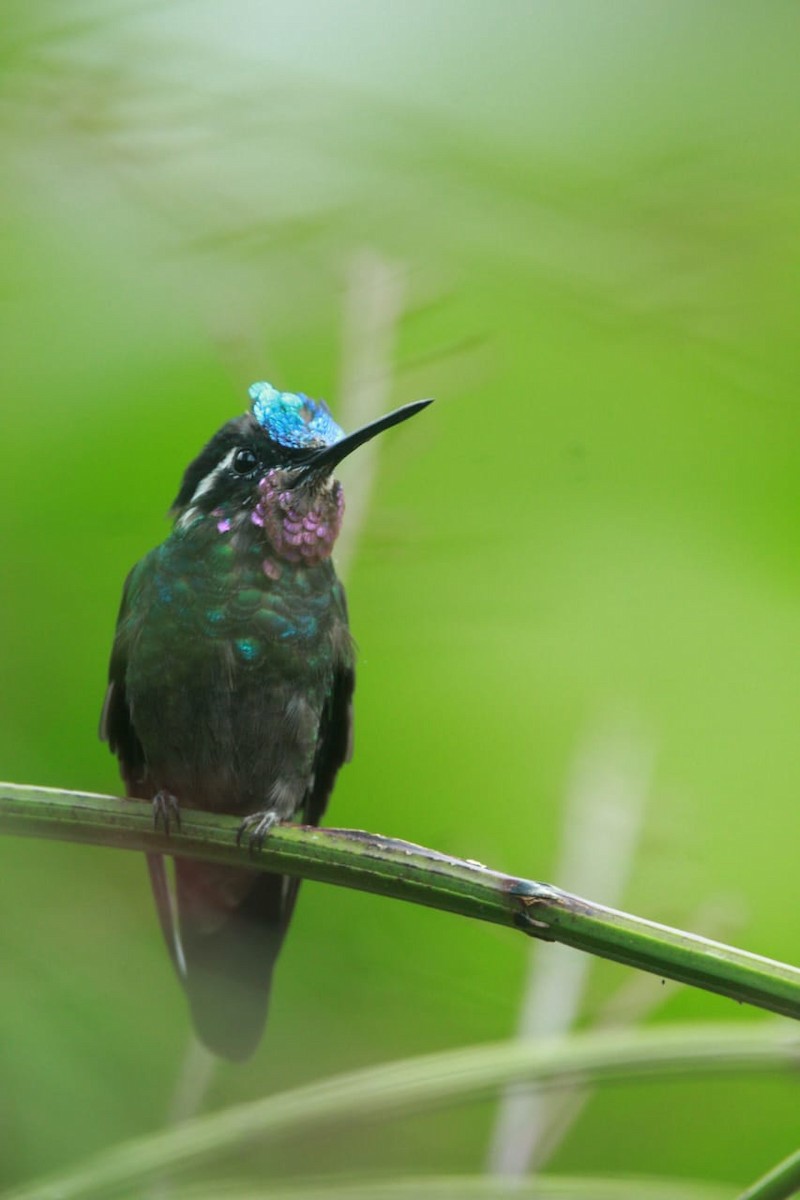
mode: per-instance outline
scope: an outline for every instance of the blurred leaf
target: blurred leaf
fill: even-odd
[[[542,1176],[534,1180],[517,1180],[513,1186],[507,1181],[485,1177],[440,1177],[391,1180],[339,1182],[335,1179],[306,1186],[300,1185],[284,1190],[261,1190],[228,1182],[170,1190],[170,1200],[268,1200],[355,1200],[442,1200],[462,1197],[467,1200],[504,1200],[511,1194],[521,1200],[732,1200],[732,1189],[725,1187],[674,1179],[638,1178],[601,1179]]]
[[[115,1195],[171,1169],[200,1167],[256,1137],[262,1142],[305,1133],[316,1133],[327,1124],[341,1126],[353,1122],[401,1115],[455,1100],[461,1102],[513,1081],[551,1086],[579,1081],[608,1082],[623,1079],[668,1078],[683,1074],[759,1072],[796,1069],[800,1058],[800,1043],[796,1030],[781,1023],[762,1024],[748,1030],[733,1023],[682,1028],[676,1025],[649,1030],[576,1034],[562,1040],[516,1042],[476,1047],[389,1064],[329,1080],[194,1119],[165,1132],[118,1146],[62,1176],[7,1192],[7,1200],[77,1200],[82,1197]]]

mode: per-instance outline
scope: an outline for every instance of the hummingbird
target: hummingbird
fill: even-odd
[[[125,582],[110,660],[108,685],[100,721],[100,736],[117,756],[127,796],[151,803],[156,827],[179,828],[181,808],[240,816],[239,834],[256,854],[275,823],[292,820],[315,825],[321,820],[340,767],[351,758],[355,653],[349,629],[345,593],[330,559],[343,517],[344,498],[333,468],[360,445],[425,408],[430,400],[416,400],[346,436],[324,402],[258,382],[249,387],[250,410],[224,424],[187,468],[170,512],[174,522],[168,537],[133,567]],[[184,987],[197,1037],[216,1055],[239,1062],[253,1054],[263,1032],[274,966],[295,906],[300,880],[272,873],[176,858],[173,889],[163,855],[146,856],[159,920],[176,971]]]

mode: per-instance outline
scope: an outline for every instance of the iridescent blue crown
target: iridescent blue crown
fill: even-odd
[[[271,440],[283,446],[296,449],[312,449],[332,445],[344,437],[344,432],[335,422],[326,404],[312,399],[301,393],[281,392],[267,382],[257,382],[249,387],[252,414]]]

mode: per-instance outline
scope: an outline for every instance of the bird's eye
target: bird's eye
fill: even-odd
[[[233,468],[239,475],[246,475],[252,473],[257,466],[258,462],[257,458],[253,451],[247,448],[239,448],[233,458]]]

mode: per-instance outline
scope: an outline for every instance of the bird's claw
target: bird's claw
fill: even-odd
[[[237,833],[237,846],[241,845],[243,838],[247,836],[250,854],[254,855],[262,850],[265,839],[269,833],[279,822],[279,817],[272,809],[248,815],[242,820]]]
[[[160,823],[162,825],[165,833],[169,835],[171,831],[171,825],[173,820],[178,831],[181,831],[181,820],[179,807],[177,799],[174,795],[164,790],[160,790],[152,800],[154,830],[158,831]]]

